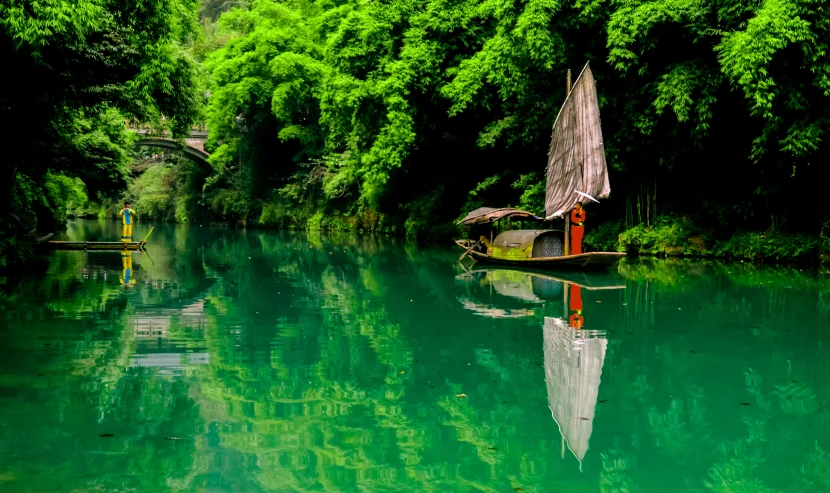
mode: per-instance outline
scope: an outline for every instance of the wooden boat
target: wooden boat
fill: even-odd
[[[526,211],[512,208],[479,208],[469,213],[459,224],[469,231],[468,239],[457,240],[456,244],[465,251],[459,261],[468,256],[477,261],[503,265],[550,269],[588,270],[606,268],[626,255],[619,252],[591,252],[572,255],[569,250],[570,213],[578,202],[586,202],[585,196],[603,199],[610,195],[610,186],[603,144],[595,81],[587,63],[571,89],[569,71],[568,82],[568,95],[554,123],[546,173],[545,216],[540,217]],[[501,231],[504,223],[529,222],[537,222],[539,228]],[[549,229],[549,222],[555,219],[564,219],[565,226],[563,230]]]
[[[152,226],[147,235],[143,240],[136,242],[105,242],[83,241],[49,241],[48,246],[54,250],[116,250],[120,251],[127,250],[144,250],[148,239],[154,230]]]
[[[512,266],[519,266],[527,268],[572,270],[588,271],[593,270],[604,270],[624,257],[626,253],[616,252],[589,252],[576,255],[566,255],[550,257],[533,257],[521,259],[500,258],[474,250],[469,250],[469,246],[473,244],[471,240],[456,240],[456,244],[464,250],[469,251],[468,255],[476,260],[497,265]]]

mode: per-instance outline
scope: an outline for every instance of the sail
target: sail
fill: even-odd
[[[549,404],[553,416],[572,453],[581,463],[589,447],[589,440],[591,435],[601,376],[607,345],[604,332],[572,329],[561,319],[546,317],[544,327],[544,364]]]
[[[554,124],[551,144],[548,156],[545,209],[547,218],[561,217],[575,206],[577,202],[587,202],[576,191],[586,193],[598,199],[610,196],[610,187],[604,150],[595,82],[588,64],[586,64],[561,109]]]

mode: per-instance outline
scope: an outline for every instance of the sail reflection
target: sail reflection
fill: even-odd
[[[494,268],[468,271],[456,278],[467,284],[467,296],[458,298],[464,307],[479,315],[495,318],[512,318],[535,315],[535,308],[550,304],[561,317],[544,316],[543,328],[544,369],[549,407],[561,435],[563,459],[566,447],[580,463],[580,470],[589,446],[608,341],[604,330],[594,330],[590,315],[586,316],[583,303],[583,291],[599,291],[625,289],[624,283],[617,275],[610,273],[559,273],[553,274]]]
[[[554,419],[558,426],[563,442],[563,454],[565,444],[581,464],[589,446],[603,365],[607,347],[606,335],[604,331],[573,328],[560,318],[546,317],[544,324],[544,365],[549,405]]]

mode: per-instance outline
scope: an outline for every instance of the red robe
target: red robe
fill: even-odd
[[[584,209],[573,209],[571,212],[571,230],[570,234],[571,246],[571,255],[582,254],[582,241],[584,233],[584,222],[586,218],[586,214]]]
[[[570,306],[569,306],[571,313],[569,321],[570,328],[581,329],[584,325],[584,319],[582,315],[583,303],[581,297],[581,286],[574,284],[570,284]]]

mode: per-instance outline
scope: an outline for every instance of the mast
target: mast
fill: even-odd
[[[564,244],[564,248],[563,250],[565,256],[570,255],[571,251],[570,238],[570,213],[565,213]],[[567,71],[566,101],[570,95],[571,91],[571,71],[569,68]]]

